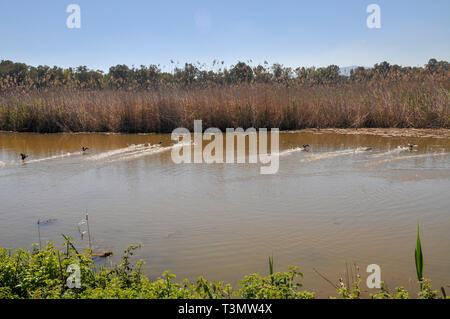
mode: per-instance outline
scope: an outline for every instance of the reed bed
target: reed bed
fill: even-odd
[[[169,132],[178,127],[185,127],[192,130],[194,119],[203,119],[203,127],[217,127],[223,130],[229,127],[279,128],[283,130],[315,128],[449,128],[450,81],[435,81],[430,77],[427,81],[384,81],[327,85],[287,85],[276,83],[245,83],[229,85],[218,85],[206,87],[172,87],[152,89],[86,89],[61,86],[57,87],[28,89],[15,87],[0,92],[0,130],[9,131],[49,133],[62,132],[121,132],[126,133]]]

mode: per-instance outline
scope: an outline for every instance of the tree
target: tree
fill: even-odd
[[[270,82],[272,76],[268,70],[263,66],[262,65],[258,65],[258,66],[253,68],[254,78],[255,82],[260,83],[266,83]]]
[[[287,84],[290,79],[292,75],[292,69],[288,67],[285,68],[284,66],[278,63],[274,63],[272,67],[273,76],[273,80],[277,82]]]
[[[388,74],[390,72],[391,66],[388,62],[384,61],[379,64],[375,64],[374,69],[375,73],[385,78]]]
[[[250,83],[253,79],[253,71],[250,66],[243,62],[238,62],[230,71],[230,75],[233,82],[236,83],[242,82],[246,82]]]
[[[125,65],[118,65],[110,67],[109,71],[109,75],[114,79],[117,80],[121,80],[125,82],[129,79],[130,73],[130,69]]]
[[[23,84],[27,75],[28,71],[28,67],[26,64],[20,63],[15,63],[11,61],[7,60],[2,60],[0,63],[0,77],[4,77],[8,76],[14,80],[16,84]]]

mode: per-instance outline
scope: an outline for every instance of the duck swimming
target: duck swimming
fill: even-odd
[[[45,220],[41,220],[39,219],[37,223],[38,224],[51,224],[57,221],[57,219],[55,218],[50,218]]]
[[[98,257],[103,258],[108,257],[114,254],[113,253],[113,252],[108,250],[101,253],[97,254],[92,254],[91,257]]]
[[[418,147],[418,145],[413,144],[409,143],[408,146],[409,150],[411,151],[416,147]]]
[[[303,144],[302,146],[305,152],[306,150],[308,152],[310,149],[310,145],[308,144]]]

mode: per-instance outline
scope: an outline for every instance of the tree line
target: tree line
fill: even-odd
[[[15,87],[40,88],[66,86],[91,89],[155,89],[173,86],[180,87],[202,87],[251,83],[282,84],[287,86],[296,85],[334,85],[350,83],[391,80],[421,80],[430,76],[447,81],[449,77],[450,64],[446,61],[439,61],[431,58],[424,67],[405,67],[385,62],[377,63],[372,68],[359,67],[352,69],[349,76],[341,74],[340,69],[336,64],[325,67],[300,67],[296,68],[286,67],[278,63],[270,65],[266,62],[253,66],[248,62],[239,62],[228,68],[223,66],[223,61],[213,61],[213,68],[208,70],[200,62],[194,63],[185,63],[184,67],[175,67],[172,72],[163,71],[159,65],[140,66],[131,68],[126,65],[118,65],[110,67],[107,73],[100,70],[93,70],[84,65],[73,68],[52,67],[41,65],[36,67],[3,59],[0,63],[0,89]]]

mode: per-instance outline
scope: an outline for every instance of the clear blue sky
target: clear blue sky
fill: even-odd
[[[254,1],[238,0],[180,1],[170,0],[161,1],[143,0],[118,1],[94,0],[44,0],[40,1],[20,0],[0,0],[0,59],[8,59],[33,65],[46,64],[66,67],[84,65],[90,68],[107,70],[109,66],[117,64],[138,65],[160,64],[165,70],[171,70],[170,59],[183,63],[200,61],[211,65],[214,59],[224,60],[226,65],[251,59],[253,63],[278,62],[288,66],[323,66],[331,64],[342,66],[359,65],[370,66],[383,60],[402,65],[423,65],[432,57],[442,60],[450,60],[450,0],[371,0],[324,0]],[[71,2],[81,6],[81,29],[67,29],[66,24],[66,8]],[[369,29],[366,25],[366,6],[374,2],[381,7],[381,29]]]

